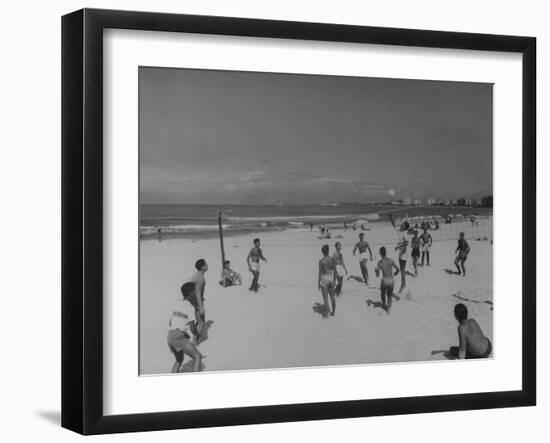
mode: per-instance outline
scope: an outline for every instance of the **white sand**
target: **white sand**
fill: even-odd
[[[344,280],[344,293],[337,300],[336,316],[325,320],[311,308],[323,299],[317,288],[317,270],[323,244],[329,243],[332,256],[335,241],[342,241],[345,262],[351,275],[360,276],[358,258],[352,256],[353,246],[357,240],[358,231],[334,230],[332,240],[318,240],[316,231],[302,230],[262,233],[262,250],[269,263],[262,264],[259,294],[248,291],[251,279],[245,261],[255,235],[225,238],[226,254],[233,268],[243,275],[243,285],[224,289],[219,285],[221,261],[218,240],[145,240],[141,241],[140,344],[140,374],[169,373],[174,360],[166,344],[167,325],[173,302],[181,298],[180,287],[193,273],[195,259],[204,258],[209,264],[206,280],[205,304],[207,320],[212,320],[208,339],[198,347],[205,354],[204,369],[208,371],[433,360],[445,358],[443,354],[431,352],[447,350],[451,345],[457,345],[457,324],[451,311],[458,301],[454,294],[472,301],[465,301],[471,317],[476,319],[487,337],[493,340],[492,291],[492,246],[490,242],[473,240],[477,231],[466,222],[452,224],[453,231],[464,230],[472,250],[466,264],[468,277],[447,274],[444,269],[455,269],[453,263],[456,240],[434,241],[431,253],[431,267],[420,267],[418,278],[407,277],[407,290],[394,303],[389,317],[381,308],[366,304],[368,300],[379,302],[379,279],[375,278],[373,270],[379,257],[377,239],[394,238],[393,243],[386,243],[389,257],[398,259],[393,249],[397,235],[390,227],[366,232],[366,240],[371,242],[374,258],[368,265],[371,279],[369,288],[354,279]],[[395,292],[399,289],[400,276],[396,276]],[[409,255],[408,270],[412,272],[412,262]],[[186,370],[190,359],[186,357]],[[437,231],[432,233],[437,240]]]

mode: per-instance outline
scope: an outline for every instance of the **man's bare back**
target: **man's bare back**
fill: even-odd
[[[487,350],[489,343],[488,339],[484,336],[478,323],[473,319],[465,319],[458,327],[458,331],[461,348],[464,343],[465,352],[478,356],[483,355]]]

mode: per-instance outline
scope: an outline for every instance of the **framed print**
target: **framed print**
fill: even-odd
[[[535,108],[536,42],[534,38],[232,18],[84,9],[62,17],[62,252],[62,426],[84,434],[92,434],[535,405],[536,398],[535,269],[536,245]]]

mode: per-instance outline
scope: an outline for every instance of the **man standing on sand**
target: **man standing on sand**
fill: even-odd
[[[260,247],[260,238],[253,239],[254,247],[250,251],[246,259],[248,267],[253,276],[253,280],[249,289],[251,291],[258,292],[259,286],[260,264],[260,259],[267,263],[267,259],[263,255],[262,249]]]
[[[393,260],[386,256],[386,247],[381,247],[379,251],[382,259],[379,261],[375,270],[376,276],[379,276],[380,271],[382,271],[382,278],[380,287],[381,293],[381,299],[383,310],[384,308],[389,316],[392,304],[392,298],[394,286],[394,280],[393,276],[399,274],[399,269]],[[393,269],[395,269],[395,273],[391,273]]]
[[[454,306],[454,315],[459,324],[458,328],[459,346],[450,348],[450,354],[454,357],[460,359],[471,359],[488,358],[492,352],[492,345],[490,340],[484,336],[478,323],[473,319],[468,319],[468,312],[467,308],[464,304],[460,303]]]
[[[458,245],[455,251],[456,258],[454,263],[458,271],[458,275],[461,275],[461,270],[463,276],[466,276],[465,266],[464,265],[470,251],[470,248],[468,243],[464,237],[464,232],[460,232],[458,241]]]
[[[402,239],[397,245],[394,249],[399,251],[399,267],[401,274],[401,284],[399,292],[403,291],[406,287],[406,281],[405,277],[406,273],[406,256],[408,243],[409,243],[404,234]]]
[[[191,277],[189,281],[195,284],[195,287],[197,303],[195,314],[197,325],[197,342],[200,342],[204,330],[205,320],[204,295],[205,287],[205,279],[204,275],[208,269],[208,265],[204,259],[198,259],[195,264],[196,271]]]
[[[422,248],[422,252],[421,265],[424,266],[424,261],[426,257],[427,260],[427,266],[430,266],[430,250],[433,240],[431,235],[428,231],[427,228],[424,228],[424,231],[420,238],[421,238]]]
[[[359,254],[360,262],[359,261],[361,271],[365,284],[368,285],[368,278],[369,278],[368,274],[367,263],[368,259],[367,254],[367,249],[370,256],[370,260],[373,260],[372,252],[369,243],[364,240],[364,233],[359,233],[359,242],[357,242],[353,250],[353,255],[355,256],[357,250],[359,250]]]
[[[418,231],[414,230],[413,236],[411,240],[411,245],[412,249],[411,254],[414,269],[415,277],[418,275],[418,260],[420,257],[420,248],[421,240],[419,236],[418,235]]]
[[[322,248],[323,258],[319,260],[318,287],[322,294],[324,303],[322,312],[323,318],[328,318],[329,310],[328,298],[330,297],[332,308],[330,312],[331,317],[335,315],[335,296],[334,292],[335,286],[335,267],[336,267],[334,259],[329,256],[329,246],[325,244]]]
[[[332,257],[335,263],[336,271],[336,278],[337,282],[335,292],[336,296],[341,296],[344,276],[348,274],[343,258],[342,252],[342,246],[340,242],[336,242],[335,247],[336,250]]]

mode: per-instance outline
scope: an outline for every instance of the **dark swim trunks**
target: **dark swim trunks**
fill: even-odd
[[[416,256],[416,258],[420,257],[420,249],[415,247],[413,249],[412,247],[412,252],[411,254],[414,259]]]
[[[475,359],[488,358],[492,352],[492,345],[491,341],[487,338],[488,344],[486,351],[483,354],[479,355],[474,354],[470,352],[467,349],[465,358],[468,359]],[[450,349],[450,353],[454,358],[458,358],[459,348],[458,346],[452,346]]]
[[[473,359],[488,358],[492,352],[492,345],[491,341],[487,338],[488,344],[487,348],[484,353],[480,355],[476,355],[467,351],[466,354],[466,359]]]

